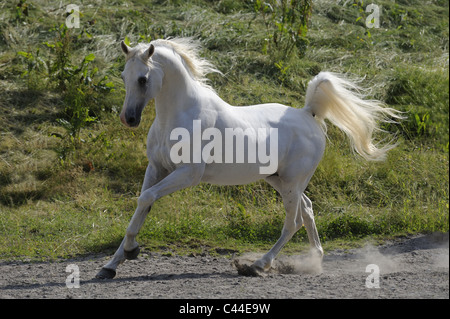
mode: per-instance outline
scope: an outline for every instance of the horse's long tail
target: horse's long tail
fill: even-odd
[[[395,147],[396,145],[389,142],[382,146],[378,144],[374,146],[373,131],[382,131],[379,127],[379,122],[395,122],[395,120],[401,119],[400,112],[394,109],[385,107],[381,102],[374,100],[365,100],[360,88],[355,84],[348,80],[336,74],[327,72],[321,72],[314,79],[309,82],[307,90],[305,106],[310,109],[313,114],[320,121],[326,135],[326,126],[324,120],[327,119],[344,132],[349,137],[351,144],[355,151],[368,160],[382,160],[386,157],[386,152]]]

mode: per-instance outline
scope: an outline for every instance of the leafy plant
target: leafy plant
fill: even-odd
[[[428,112],[421,117],[419,114],[414,114],[417,126],[417,134],[419,135],[428,133],[427,132],[428,127],[429,129],[430,116]]]
[[[29,7],[29,5],[26,0],[18,0],[20,1],[16,4],[15,11],[15,16],[16,20],[21,21],[25,20],[25,17],[28,17]]]
[[[71,44],[72,40],[70,30],[65,24],[61,24],[59,27],[55,27],[50,30],[56,32],[56,36],[53,43],[45,42],[46,47],[50,49],[54,59],[50,60],[48,64],[49,76],[51,75],[54,80],[56,80],[58,89],[60,91],[65,91],[67,87],[67,82],[69,82],[74,75],[74,69],[71,63],[70,58]]]
[[[293,51],[297,47],[298,55],[303,56],[306,50],[308,42],[307,35],[308,27],[308,23],[311,17],[312,11],[312,0],[269,0],[265,1],[257,0],[253,1],[255,15],[259,15],[263,18],[266,29],[267,37],[264,39],[263,52],[268,53],[280,52],[285,56],[289,56]]]
[[[99,69],[91,66],[96,56],[92,53],[85,56],[81,62],[77,65],[72,62],[71,54],[73,37],[69,28],[64,23],[58,27],[54,27],[49,31],[54,31],[56,35],[53,41],[47,41],[43,43],[49,50],[49,56],[45,59],[40,56],[40,48],[37,49],[35,54],[22,51],[17,52],[18,55],[24,57],[26,65],[26,69],[21,75],[28,77],[28,89],[33,87],[33,79],[39,77],[40,82],[45,82],[52,88],[61,94],[64,102],[64,113],[65,117],[57,119],[58,124],[66,130],[66,134],[52,133],[53,136],[69,141],[69,143],[64,143],[57,148],[57,152],[61,160],[64,160],[70,152],[74,150],[81,141],[80,136],[80,130],[96,120],[101,110],[101,97],[105,94],[114,91],[114,84],[108,80],[107,76],[97,79]]]
[[[81,128],[82,129],[98,119],[97,115],[100,111],[98,108],[99,96],[114,91],[114,86],[112,82],[107,82],[108,77],[106,76],[97,81],[93,80],[98,72],[98,67],[90,68],[91,62],[95,59],[95,55],[91,53],[85,56],[79,67],[71,67],[70,71],[71,77],[64,93],[65,111],[66,118],[61,118],[56,121],[66,130],[66,135],[53,135],[64,139],[68,138],[70,143],[64,147],[60,148],[58,152],[61,160],[65,160],[68,154],[76,148],[83,141],[80,137]]]
[[[286,81],[288,74],[289,66],[287,66],[282,62],[284,61],[279,61],[274,64],[277,69],[278,69],[279,73],[278,80],[282,83],[284,83]]]
[[[34,54],[30,52],[20,51],[17,52],[17,55],[23,57],[26,65],[26,70],[22,72],[21,77],[25,77],[27,80],[27,86],[29,90],[33,90],[38,89],[40,83],[42,85],[42,76],[45,75],[45,63],[44,59],[40,55],[40,50],[41,49],[37,48]]]

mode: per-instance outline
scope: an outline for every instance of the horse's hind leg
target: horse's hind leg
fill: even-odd
[[[261,258],[254,262],[253,267],[259,270],[266,270],[270,268],[273,261],[280,251],[284,246],[292,237],[299,228],[297,214],[299,212],[300,198],[299,192],[294,187],[292,189],[282,193],[283,201],[286,212],[286,216],[284,224],[280,238],[278,240],[268,253],[267,253]],[[300,222],[300,228],[301,226],[301,220]]]
[[[298,207],[298,211],[295,218],[296,232],[304,225],[306,229],[312,252],[321,257],[323,256],[323,250],[315,223],[311,200],[303,193],[300,199],[300,204]],[[280,193],[281,193],[281,179],[277,176],[270,176],[266,178],[266,181]]]
[[[316,255],[321,258],[323,255],[323,249],[321,245],[317,229],[315,223],[312,207],[312,203],[310,199],[303,193],[300,200],[300,214],[302,217],[307,231],[308,237],[311,247],[312,253]]]

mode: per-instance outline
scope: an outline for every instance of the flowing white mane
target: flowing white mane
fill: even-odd
[[[200,42],[191,38],[173,38],[171,39],[158,39],[151,42],[155,47],[162,46],[172,49],[175,53],[179,55],[184,65],[194,79],[202,84],[202,85],[211,88],[208,84],[207,74],[212,73],[217,73],[222,74],[212,63],[205,59],[200,57],[199,53],[201,48]],[[127,60],[135,56],[136,55],[140,57],[143,52],[148,48],[148,44],[139,43],[130,53],[127,57]],[[141,59],[146,63],[152,63],[147,60]]]

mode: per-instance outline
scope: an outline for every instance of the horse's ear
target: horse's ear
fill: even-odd
[[[154,53],[155,48],[153,44],[150,44],[150,46],[147,51],[147,58],[150,59],[150,58]]]
[[[121,45],[122,51],[126,54],[130,53],[129,52],[129,48],[125,43],[124,41],[121,41]]]

